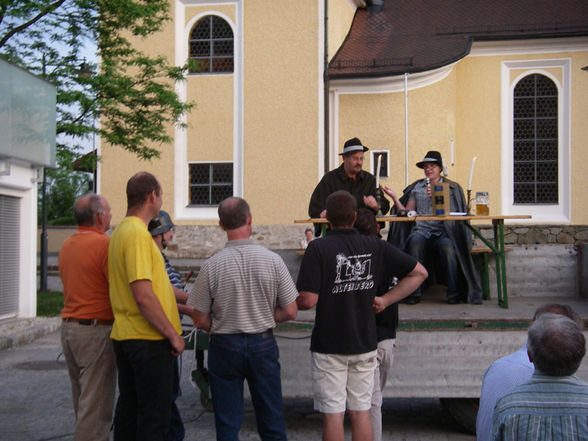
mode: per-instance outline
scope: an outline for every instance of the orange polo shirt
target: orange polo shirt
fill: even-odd
[[[61,313],[61,318],[94,319],[113,320],[113,315],[109,298],[108,271],[108,249],[110,238],[105,233],[91,227],[78,226],[78,231],[65,240],[60,250],[58,260],[60,275],[62,281],[64,296],[64,307]]]

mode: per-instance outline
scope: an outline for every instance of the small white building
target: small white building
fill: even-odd
[[[18,67],[0,59],[0,319],[12,317],[32,317],[36,316],[37,222],[37,182],[43,177],[43,167],[54,167],[56,163],[56,89],[54,85]]]

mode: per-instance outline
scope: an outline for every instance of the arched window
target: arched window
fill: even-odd
[[[513,105],[513,178],[514,204],[558,204],[558,90],[554,82],[545,75],[537,74],[531,74],[520,80],[514,89]]]
[[[189,46],[189,58],[198,62],[198,67],[190,73],[229,73],[233,72],[234,45],[233,32],[231,26],[223,18],[212,15],[204,17],[198,21],[190,33]]]

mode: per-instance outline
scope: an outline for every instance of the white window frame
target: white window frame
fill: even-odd
[[[525,222],[540,223],[569,223],[571,216],[570,137],[571,77],[571,58],[557,59],[506,61],[502,62],[501,69],[502,125],[502,156],[501,160],[502,170],[502,203],[501,212],[505,215],[532,215],[531,219]],[[513,96],[515,87],[521,79],[532,74],[540,74],[546,76],[554,82],[558,91],[558,204],[522,204],[514,205],[513,200]],[[546,69],[561,69],[561,81]],[[525,70],[520,74],[511,80],[511,70]]]
[[[224,19],[233,28],[234,46],[234,68],[233,73],[227,73],[222,75],[232,75],[234,87],[233,104],[233,154],[231,160],[233,164],[233,195],[243,197],[243,172],[244,160],[243,143],[244,119],[243,90],[243,3],[238,0],[174,0],[174,8],[175,12],[174,25],[175,50],[174,57],[176,65],[182,66],[189,57],[189,35],[195,23],[205,16],[216,15]],[[197,207],[189,206],[189,179],[187,151],[187,130],[176,125],[174,141],[175,152],[174,163],[174,220],[218,220],[218,214],[217,207]],[[188,80],[176,83],[176,92],[181,99],[186,101]],[[206,6],[209,8],[186,21],[187,10],[192,6]],[[230,5],[235,7],[235,20],[215,8],[222,5]],[[202,162],[214,162],[203,159]],[[186,121],[185,115],[182,122]]]

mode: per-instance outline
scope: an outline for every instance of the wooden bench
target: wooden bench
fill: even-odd
[[[480,269],[482,281],[483,297],[484,300],[490,300],[491,296],[490,295],[489,268],[488,256],[495,254],[490,248],[482,246],[477,246],[472,248],[471,253],[473,256],[480,255],[482,256],[482,263],[476,263],[476,266]],[[512,247],[505,247],[503,251],[507,252],[512,250]]]

